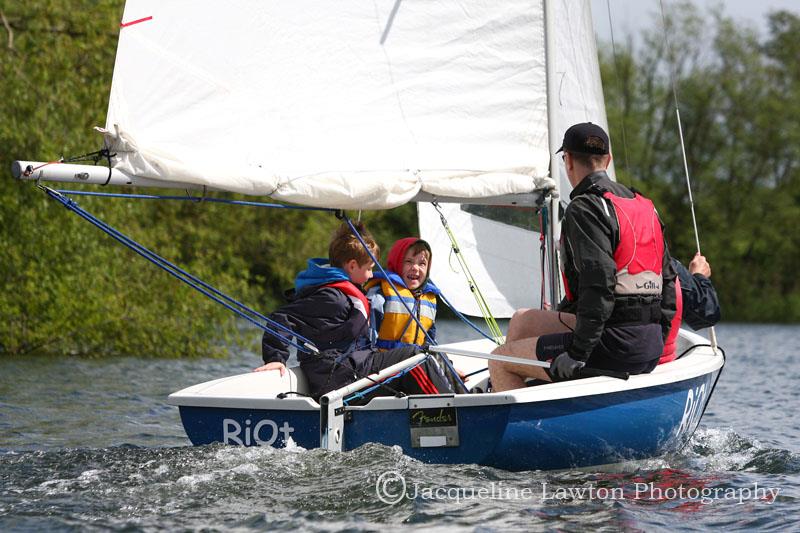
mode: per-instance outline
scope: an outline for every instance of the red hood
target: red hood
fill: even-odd
[[[402,264],[404,256],[408,248],[421,239],[414,237],[407,237],[409,238],[398,239],[392,246],[387,257],[387,265],[388,269],[400,275],[402,271]]]

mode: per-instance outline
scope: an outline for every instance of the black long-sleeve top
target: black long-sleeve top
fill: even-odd
[[[634,198],[634,192],[610,179],[604,170],[587,175],[570,194],[571,202],[568,206],[562,224],[562,258],[568,285],[575,290],[573,302],[562,301],[559,309],[574,313],[577,320],[569,355],[576,360],[586,361],[600,340],[606,323],[613,313],[616,301],[632,297],[615,295],[614,291],[617,279],[614,252],[619,242],[619,228],[613,209],[601,195],[606,191],[623,198]],[[675,284],[676,273],[672,266],[665,239],[662,266],[661,323],[663,338],[667,337],[671,321],[676,311]]]

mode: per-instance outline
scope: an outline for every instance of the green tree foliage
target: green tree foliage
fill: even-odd
[[[797,60],[800,55],[800,18],[784,11],[770,15],[770,36],[761,39],[752,29],[739,27],[719,12],[700,13],[689,2],[676,6],[666,17],[667,44],[661,24],[645,34],[639,52],[633,50],[632,40],[613,57],[608,52],[600,59],[619,180],[636,186],[655,200],[667,225],[673,255],[687,263],[696,251],[670,73],[674,74],[702,250],[714,266],[713,279],[719,291],[725,320],[796,321],[800,318],[800,290],[795,267],[800,263],[800,234],[795,229],[800,223],[800,71]]]

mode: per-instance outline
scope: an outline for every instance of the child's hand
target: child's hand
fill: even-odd
[[[271,362],[254,369],[253,372],[258,372],[274,370],[280,370],[280,376],[283,377],[286,371],[286,367],[283,363],[277,362]]]

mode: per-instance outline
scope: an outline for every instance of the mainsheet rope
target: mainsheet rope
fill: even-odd
[[[548,230],[547,223],[549,215],[547,206],[543,205],[539,211],[540,247],[540,258],[541,280],[540,305],[541,309],[550,309],[550,305],[547,301],[546,290],[547,268],[546,251],[547,253],[546,242],[546,235]]]
[[[431,354],[427,354],[425,358],[415,365],[404,369],[396,374],[389,377],[380,382],[378,382],[366,389],[356,392],[343,400],[343,404],[346,405],[350,402],[364,397],[373,391],[381,387],[386,387],[387,389],[394,390],[385,385],[405,375],[426,362],[431,356]]]

